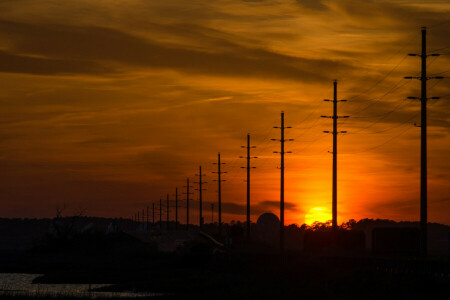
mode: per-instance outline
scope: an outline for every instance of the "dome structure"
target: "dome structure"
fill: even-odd
[[[271,213],[265,213],[261,215],[260,215],[257,221],[257,225],[262,226],[265,228],[279,228],[279,226],[280,222],[278,217],[275,214]]]
[[[275,248],[279,240],[280,223],[279,219],[275,214],[271,213],[263,213],[258,219],[256,225],[255,236],[259,241],[271,246]]]

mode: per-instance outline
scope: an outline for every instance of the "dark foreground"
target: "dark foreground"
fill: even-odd
[[[113,285],[102,289],[104,291],[130,291],[160,293],[164,295],[152,299],[299,299],[450,299],[449,284],[449,263],[446,258],[432,259],[425,262],[414,258],[375,258],[362,255],[350,257],[331,255],[307,255],[299,253],[288,253],[282,257],[275,253],[251,253],[243,251],[233,251],[213,253],[207,249],[198,248],[187,253],[169,254],[151,252],[111,254],[61,253],[16,252],[2,255],[0,259],[0,272],[35,273],[46,274],[35,281],[43,283],[105,283]],[[36,295],[16,296],[3,292],[0,299],[30,299],[43,298]],[[54,295],[54,299],[82,299],[68,295]]]

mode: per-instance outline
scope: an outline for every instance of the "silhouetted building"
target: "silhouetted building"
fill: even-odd
[[[344,230],[332,231],[328,230],[326,231],[309,231],[305,233],[304,240],[304,251],[312,253],[326,253],[330,252],[349,253],[365,253],[365,236],[364,232],[355,230]]]
[[[372,232],[372,252],[375,254],[407,255],[418,255],[420,250],[420,238],[419,240],[420,233],[418,228],[409,228],[387,227],[382,228],[374,228]]]
[[[276,247],[278,247],[279,239],[280,227],[280,223],[279,219],[275,214],[271,213],[263,213],[258,219],[256,224],[255,233],[255,239],[260,242]]]

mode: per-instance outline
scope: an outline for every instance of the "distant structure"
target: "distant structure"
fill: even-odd
[[[116,222],[117,221],[112,221],[108,226],[106,232],[109,233],[114,233],[119,232],[120,229],[119,228]]]
[[[280,225],[280,220],[275,214],[271,213],[265,213],[260,215],[257,221],[256,226],[257,232],[257,236],[260,241],[275,247],[277,246],[279,240],[280,230],[279,231]]]

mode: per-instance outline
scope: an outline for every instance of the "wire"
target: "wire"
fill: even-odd
[[[444,71],[436,73],[430,74],[432,76],[443,74],[450,72],[450,70],[445,70],[447,71]]]
[[[404,55],[400,61],[383,77],[368,89],[365,91],[361,93],[350,97],[349,100],[353,99],[363,94],[366,94],[382,82],[392,74],[408,56],[406,55]],[[371,101],[371,99],[366,100],[369,101]]]
[[[412,81],[407,81],[402,78],[398,81],[397,81],[393,87],[384,94],[381,96],[374,98],[368,100],[371,101],[376,99],[376,101],[371,103],[358,111],[352,112],[349,113],[352,114],[358,114],[366,110],[376,104],[380,102],[383,98],[392,93],[403,87],[411,82]],[[400,86],[398,86],[403,80],[405,82]]]
[[[426,26],[428,27],[426,28],[433,28],[447,23],[450,22],[450,20],[448,20],[435,24]]]
[[[404,130],[399,133],[400,134],[395,135],[389,139],[382,143],[364,150],[359,151],[355,152],[345,153],[348,154],[357,154],[366,152],[374,150],[383,146],[390,142],[396,138],[397,138],[414,127],[410,126],[411,127],[408,127]]]
[[[438,51],[443,50],[450,48],[450,44],[449,46],[444,47],[431,50],[427,51],[427,53]]]

